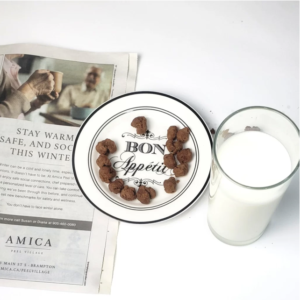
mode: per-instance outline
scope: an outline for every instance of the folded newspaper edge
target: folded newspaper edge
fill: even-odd
[[[21,53],[31,55],[62,60],[78,62],[104,64],[111,64],[115,66],[114,72],[113,83],[110,95],[110,99],[118,96],[122,94],[133,92],[135,89],[138,61],[138,57],[136,53],[101,53],[73,50],[50,46],[34,44],[14,44],[10,45],[4,45],[0,46],[0,55]],[[119,221],[104,216],[109,219],[107,227],[107,231],[105,239],[104,254],[101,261],[102,267],[100,271],[100,276],[97,290],[94,281],[87,284],[89,285],[78,286],[74,286],[58,282],[49,283],[41,281],[41,282],[30,280],[23,281],[17,278],[1,276],[1,250],[0,253],[0,285],[6,286],[26,288],[44,289],[62,291],[80,292],[87,293],[93,293],[110,294],[113,276],[117,240],[119,225]],[[0,147],[0,157],[8,158],[8,163],[11,158],[5,147]],[[101,224],[100,219],[96,216],[103,214],[96,210],[93,217],[98,218],[97,225]],[[13,128],[14,126],[9,127],[11,119],[1,118],[6,121],[8,128]],[[18,120],[14,121],[20,128],[24,121]],[[8,212],[1,210],[1,200],[0,203],[0,218],[2,213]],[[2,71],[4,55],[0,67],[0,72]],[[12,216],[19,214],[12,210]],[[0,226],[3,225],[7,226],[8,223],[1,224],[1,217],[0,220]],[[0,134],[2,134],[1,129],[5,130],[3,125],[0,129]],[[34,128],[38,128],[35,122]],[[4,246],[0,244],[0,249]],[[55,125],[46,125],[53,126],[59,128]],[[32,215],[30,218],[35,219]],[[0,243],[1,241],[1,233],[0,235]],[[101,260],[101,256],[97,259]],[[38,161],[35,165],[37,167]]]

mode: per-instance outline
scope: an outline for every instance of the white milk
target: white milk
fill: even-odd
[[[268,224],[272,215],[288,185],[288,183],[269,189],[255,189],[247,188],[235,183],[226,176],[217,168],[212,174],[210,189],[210,199],[208,217],[209,224],[214,234],[220,239],[228,243],[238,245],[247,244],[259,238]],[[290,157],[284,146],[277,140],[271,136],[258,131],[247,131],[242,133],[236,134],[226,140],[220,147],[217,154],[219,162],[225,173],[235,181],[243,185],[254,187],[264,187],[276,184],[286,178],[291,172],[292,167]]]

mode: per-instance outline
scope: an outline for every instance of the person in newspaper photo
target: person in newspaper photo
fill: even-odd
[[[37,70],[29,77],[27,81],[22,84],[19,79],[19,74],[20,66],[14,62],[14,59],[23,57],[23,54],[9,54],[4,57],[3,67],[0,74],[0,117],[4,117],[18,119],[23,119],[24,115],[39,108],[43,105],[58,98],[59,94],[53,91],[54,83],[53,75],[48,70]]]
[[[112,80],[114,75],[114,64],[100,64],[86,63],[69,60],[64,60],[41,56],[24,54],[7,54],[4,56],[0,57],[0,117],[11,118],[43,123],[79,127],[91,111],[109,99],[111,91]]]
[[[100,89],[102,71],[100,67],[95,65],[93,65],[88,67],[85,74],[84,82],[80,84],[67,86],[61,94],[57,103],[58,113],[63,114],[69,115],[71,107],[74,106],[82,108],[95,108],[97,107],[109,99],[109,94],[107,90]]]

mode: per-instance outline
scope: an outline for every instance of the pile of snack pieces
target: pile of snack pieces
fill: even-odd
[[[137,199],[144,204],[149,204],[151,199],[152,199],[157,195],[153,188],[141,185],[136,193],[135,188],[124,184],[122,179],[111,180],[116,176],[116,171],[111,166],[111,162],[108,157],[109,154],[113,154],[117,149],[113,140],[106,139],[97,143],[96,150],[100,155],[96,162],[100,169],[99,174],[100,178],[103,182],[108,183],[109,190],[113,193],[118,194],[125,200],[130,201]],[[176,177],[180,177],[186,175],[188,172],[188,164],[192,158],[192,153],[189,148],[183,149],[183,143],[187,142],[189,138],[189,133],[190,131],[188,127],[179,130],[175,125],[168,128],[167,137],[167,141],[166,146],[170,154],[164,155],[164,163],[167,168],[172,169]],[[136,128],[137,134],[144,134],[147,130],[147,121],[145,117],[136,117],[130,125]],[[167,193],[174,193],[176,190],[176,186],[178,182],[174,177],[171,177],[163,182],[164,188]],[[177,166],[176,156],[179,163]]]

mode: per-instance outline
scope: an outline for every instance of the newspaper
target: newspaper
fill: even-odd
[[[30,44],[0,46],[0,210],[0,285],[6,286],[88,293],[110,293],[119,223],[98,211],[83,197],[74,178],[71,165],[73,144],[79,127],[89,113],[104,102],[121,94],[134,91],[137,69],[137,55],[129,53],[91,53]]]

